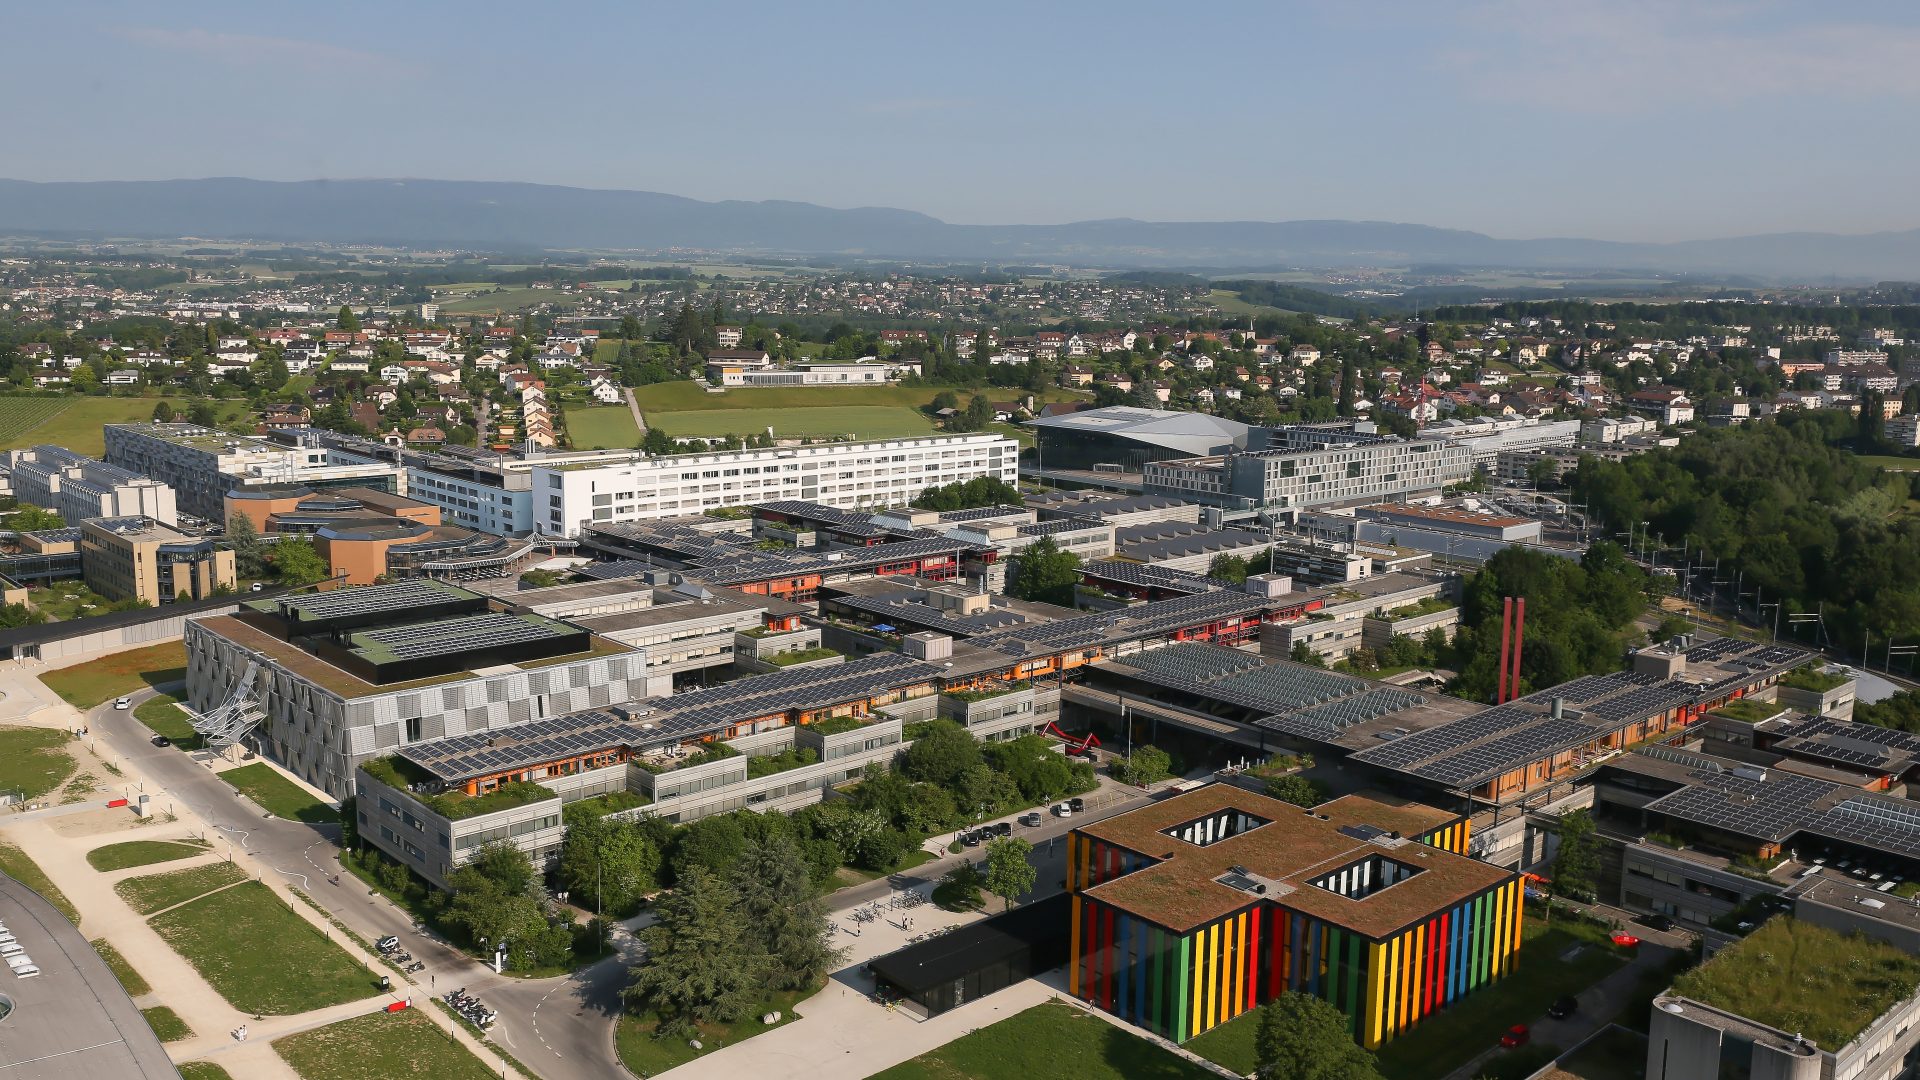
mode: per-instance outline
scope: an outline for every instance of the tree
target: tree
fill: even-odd
[[[902,757],[901,770],[908,778],[953,788],[967,770],[982,763],[982,753],[979,741],[963,727],[952,721],[942,719],[932,721],[926,731],[915,739]]]
[[[228,517],[225,537],[234,552],[236,576],[243,579],[257,579],[265,576],[265,560],[263,546],[258,533],[250,518],[239,512]]]
[[[356,315],[349,305],[342,305],[337,315],[336,322],[336,329],[350,333],[357,333],[362,327]]]
[[[645,895],[657,889],[662,859],[660,851],[643,832],[629,822],[591,814],[568,824],[557,873],[562,884],[583,906],[620,918],[631,914]]]
[[[65,524],[61,516],[55,511],[31,505],[22,505],[8,518],[8,527],[18,532],[28,532],[62,528]]]
[[[1306,640],[1295,641],[1289,652],[1289,659],[1294,662],[1319,667],[1325,667],[1324,658],[1314,651]]]
[[[1003,910],[1011,906],[1015,898],[1032,891],[1037,879],[1037,872],[1030,860],[1032,845],[1020,837],[1002,837],[989,841],[986,847],[986,867],[984,883],[988,891],[1002,899]]]
[[[281,583],[297,587],[314,584],[329,576],[329,567],[321,558],[311,540],[301,537],[280,539],[273,547],[272,565]]]
[[[629,970],[633,980],[624,993],[635,1004],[658,1015],[661,1031],[684,1034],[700,1022],[734,1022],[744,1017],[760,997],[764,960],[750,939],[738,912],[738,894],[721,877],[700,866],[692,868],[657,907],[657,921],[639,934],[648,951],[647,963]]]
[[[188,409],[188,418],[191,423],[203,427],[214,427],[218,421],[218,415],[211,402],[200,400],[192,403]]]
[[[1263,1080],[1382,1080],[1373,1054],[1355,1043],[1348,1031],[1349,1019],[1337,1006],[1307,994],[1287,991],[1261,1007],[1255,1042],[1256,1074]]]
[[[1018,599],[1052,603],[1063,606],[1072,606],[1074,601],[1074,587],[1078,583],[1081,560],[1077,554],[1061,550],[1051,536],[1046,536],[1021,551],[1010,569],[1006,593]]]
[[[833,931],[824,901],[815,888],[797,844],[788,835],[750,842],[735,867],[731,882],[738,897],[738,918],[765,958],[767,979],[777,989],[804,989],[821,983],[844,958],[844,951],[831,946]]]
[[[1309,809],[1326,801],[1327,792],[1322,786],[1297,773],[1270,778],[1266,783],[1264,792],[1267,796]]]
[[[1238,584],[1244,583],[1249,573],[1249,566],[1245,559],[1231,553],[1221,553],[1212,560],[1208,568],[1208,576]]]
[[[1116,762],[1113,768],[1114,775],[1124,783],[1146,785],[1165,779],[1171,775],[1171,759],[1167,753],[1150,744],[1135,749],[1131,755]]]
[[[998,506],[1020,506],[1022,499],[1019,489],[995,477],[983,476],[967,480],[926,488],[910,505],[920,509],[946,511]]]
[[[1587,899],[1595,894],[1600,861],[1600,841],[1595,830],[1595,824],[1589,811],[1582,809],[1563,814],[1559,820],[1559,845],[1553,865],[1553,890],[1556,895]]]
[[[156,404],[152,414],[152,420],[156,423],[173,423],[175,416],[175,411],[169,402],[162,400]]]

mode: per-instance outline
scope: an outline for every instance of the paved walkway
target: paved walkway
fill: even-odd
[[[630,409],[640,437],[644,438],[647,428],[637,401],[633,388],[623,388],[623,394],[627,404]]]

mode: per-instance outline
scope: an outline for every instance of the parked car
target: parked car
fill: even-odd
[[[1675,924],[1671,918],[1663,914],[1648,914],[1636,920],[1650,929],[1661,932],[1670,932],[1674,930]]]
[[[1011,823],[1002,821],[989,826],[989,829],[995,836],[1004,837],[1011,835],[1012,831],[1012,827]]]
[[[1515,1024],[1502,1034],[1499,1041],[1501,1046],[1509,1049],[1527,1045],[1530,1041],[1530,1027],[1525,1024]]]
[[[960,838],[961,843],[968,847],[977,847],[982,843],[979,831],[969,831],[962,834]]]
[[[259,582],[251,583],[250,592],[261,592],[264,588],[264,584]]]
[[[131,702],[129,697],[120,697],[114,701],[114,709],[118,711],[123,711],[131,708]]]
[[[1035,811],[1023,815],[1019,820],[1023,826],[1032,827],[1037,827],[1042,823],[1043,817],[1039,812]]]
[[[1074,797],[1069,800],[1069,804],[1072,811],[1076,813],[1080,813],[1085,811],[1085,806],[1084,799],[1080,797]]]
[[[151,744],[156,747],[167,747],[171,745],[170,739],[166,736],[157,734],[150,739]]]
[[[1558,998],[1549,1006],[1548,1015],[1555,1019],[1564,1019],[1571,1016],[1578,1011],[1578,1002],[1576,997],[1572,995],[1565,995]]]
[[[1055,816],[1063,818],[1072,816],[1073,808],[1069,802],[1062,802],[1052,806],[1052,812]]]

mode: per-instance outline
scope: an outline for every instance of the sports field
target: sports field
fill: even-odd
[[[624,405],[570,406],[564,410],[565,423],[573,448],[578,449],[606,448],[611,449],[634,447],[641,437],[633,419],[631,410]]]
[[[771,426],[776,437],[853,435],[863,438],[887,438],[931,434],[935,429],[932,421],[912,408],[877,406],[843,406],[835,407],[771,409],[737,409],[647,414],[648,423],[675,437],[699,436],[748,435],[761,433]]]
[[[166,400],[182,413],[194,399],[181,397],[0,397],[0,449],[16,449],[44,443],[61,446],[82,454],[99,457],[104,451],[103,424],[149,421],[158,402]],[[244,401],[214,402],[219,423],[225,424],[246,415],[249,411]]]

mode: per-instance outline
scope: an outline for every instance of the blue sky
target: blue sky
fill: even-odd
[[[0,42],[0,100],[7,103],[0,176],[22,179],[413,177],[504,180],[663,191],[706,199],[784,199],[917,209],[954,222],[1053,222],[1118,216],[1160,220],[1348,218],[1419,222],[1497,235],[1667,240],[1801,229],[1857,232],[1920,226],[1912,188],[1920,172],[1920,5],[1905,3],[1634,2],[1531,0],[1281,3],[756,3],[248,2],[10,4]]]

